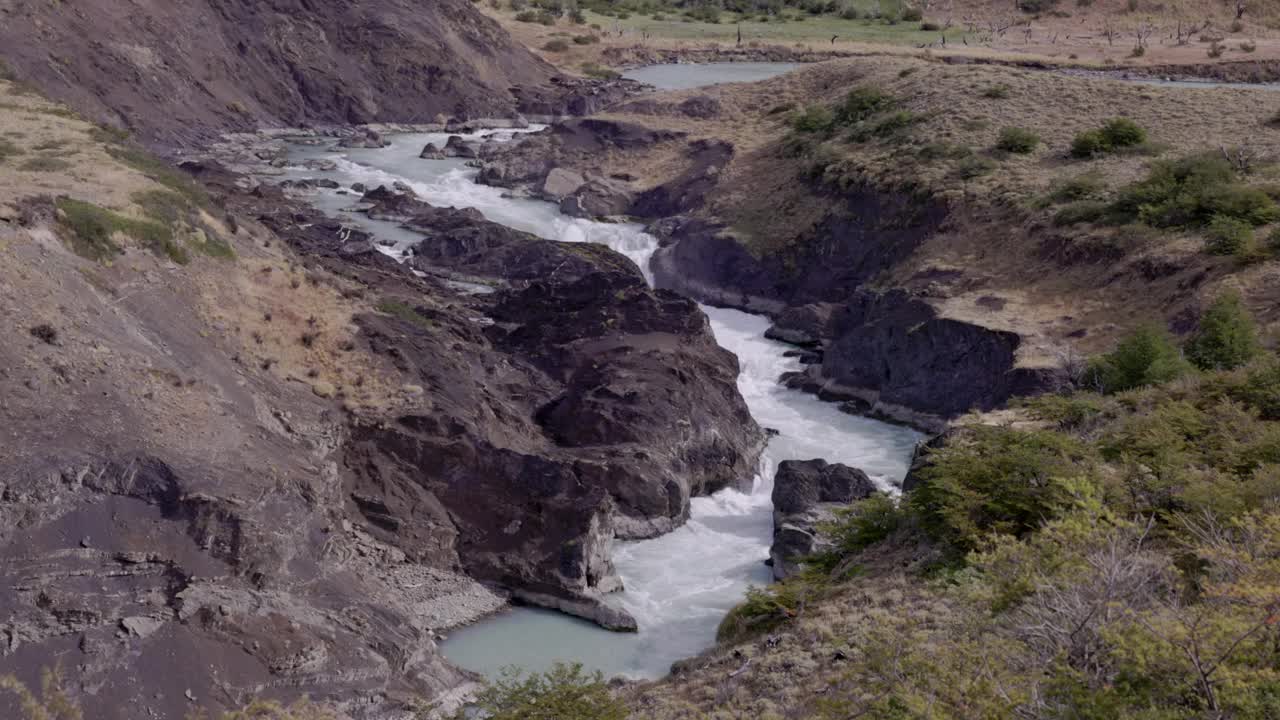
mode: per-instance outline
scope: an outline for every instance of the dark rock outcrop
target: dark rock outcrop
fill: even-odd
[[[475,211],[436,207],[380,187],[365,194],[371,215],[397,218],[424,235],[409,264],[428,275],[501,281],[510,290],[471,300],[472,310],[491,320],[483,330],[442,310],[416,304],[412,312],[419,326],[390,328],[372,318],[363,321],[376,350],[394,357],[421,386],[433,388],[432,414],[366,429],[360,433],[358,468],[381,468],[361,483],[364,506],[376,507],[385,538],[412,557],[440,544],[436,530],[413,530],[424,502],[415,495],[425,489],[447,512],[457,536],[459,562],[473,576],[502,584],[531,602],[558,598],[552,605],[615,626],[626,627],[598,597],[618,586],[606,549],[612,537],[646,537],[671,530],[687,518],[689,497],[748,483],[764,438],[736,391],[737,360],[715,344],[705,318],[692,301],[648,288],[632,261],[602,246],[548,241],[482,219]],[[441,345],[440,332],[453,338]]]
[[[774,505],[774,540],[770,550],[770,559],[775,579],[781,580],[799,571],[804,558],[831,545],[822,536],[818,526],[832,518],[834,509],[868,497],[877,492],[876,486],[863,471],[840,464],[831,464],[821,460],[783,461],[775,474],[772,498]]]
[[[338,142],[339,147],[349,148],[380,149],[390,145],[390,141],[385,139],[377,132],[371,129],[364,128],[357,132],[343,138]]]
[[[662,143],[681,140],[687,136],[680,131],[656,130],[633,123],[591,118],[583,118],[558,123],[544,131],[526,136],[516,143],[501,149],[485,161],[477,178],[478,182],[504,188],[520,188],[540,197],[548,175],[558,168],[581,168],[590,166],[590,158],[614,149],[631,150],[650,147]],[[547,198],[560,202],[564,196]]]
[[[979,325],[940,317],[931,305],[900,290],[882,293],[860,289],[832,318],[832,339],[825,348],[821,370],[828,387],[875,391],[871,399],[880,406],[907,408],[947,419],[974,409],[991,410],[1016,395],[1034,394],[1053,380],[1042,370],[1017,368],[1015,353],[1022,339],[1016,333],[988,329]]]

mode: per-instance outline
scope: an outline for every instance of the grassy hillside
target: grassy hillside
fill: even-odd
[[[1280,579],[1280,417],[1277,413],[1279,363],[1269,354],[1238,370],[1181,375],[1175,380],[1107,396],[1089,392],[1037,399],[999,425],[974,424],[954,432],[914,470],[921,485],[900,502],[884,499],[855,506],[829,530],[838,549],[811,561],[807,575],[753,593],[722,625],[723,646],[687,664],[682,674],[634,690],[635,717],[654,718],[959,718],[1269,718],[1280,706],[1276,650]]]
[[[622,50],[640,48],[676,51],[717,46],[728,48],[767,46],[844,55],[876,51],[945,53],[1088,66],[1224,63],[1280,59],[1280,9],[1273,3],[1249,3],[1238,18],[1235,2],[1147,2],[1143,0],[1100,0],[1082,3],[1069,0],[1025,0],[1019,3],[984,0],[905,2],[898,0],[801,0],[797,2],[734,2],[700,3],[648,0],[602,0],[571,5],[557,0],[491,0],[481,6],[526,45],[567,70],[580,70],[584,64],[627,55]],[[592,42],[574,43],[574,37],[590,37]]]

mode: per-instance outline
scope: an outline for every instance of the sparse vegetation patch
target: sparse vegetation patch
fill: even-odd
[[[78,254],[93,260],[106,260],[124,251],[114,240],[114,236],[118,233],[132,237],[145,247],[154,253],[168,258],[179,264],[187,264],[190,259],[186,251],[176,242],[171,228],[156,222],[133,219],[89,203],[65,197],[56,200],[60,222],[69,234],[72,245]]]

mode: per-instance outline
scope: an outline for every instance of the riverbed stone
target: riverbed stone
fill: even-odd
[[[562,168],[554,168],[547,176],[542,185],[542,194],[551,199],[562,199],[572,194],[584,185],[586,181],[582,175],[573,171]]]

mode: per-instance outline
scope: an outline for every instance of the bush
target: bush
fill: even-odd
[[[1058,227],[1064,227],[1087,222],[1097,222],[1106,217],[1109,207],[1106,203],[1085,200],[1076,202],[1062,208],[1053,216],[1052,224]]]
[[[1216,298],[1201,318],[1199,329],[1186,344],[1186,357],[1201,370],[1231,370],[1247,364],[1261,352],[1256,330],[1252,317],[1244,305],[1238,292],[1229,291]]]
[[[1074,138],[1070,152],[1073,157],[1086,159],[1113,152],[1120,149],[1138,147],[1147,142],[1147,132],[1131,120],[1122,117],[1109,120],[1100,129],[1084,131]]]
[[[1123,189],[1115,204],[1115,211],[1156,227],[1204,226],[1220,216],[1242,221],[1252,225],[1261,225],[1280,219],[1280,207],[1263,190],[1247,186],[1238,181],[1234,168],[1219,153],[1203,153],[1172,161],[1161,161],[1154,164],[1147,178]]]
[[[822,105],[811,105],[793,116],[791,125],[797,132],[806,133],[825,133],[830,131],[834,124],[836,118],[830,109]]]
[[[1106,142],[1101,131],[1097,130],[1089,130],[1077,134],[1073,140],[1070,151],[1070,156],[1081,159],[1088,159],[1105,154],[1111,150]]]
[[[175,241],[172,230],[169,226],[151,221],[135,220],[86,202],[64,197],[57,199],[55,204],[60,213],[59,222],[70,232],[72,245],[78,254],[93,260],[105,260],[124,251],[113,240],[115,234],[120,233],[134,238],[154,254],[165,256],[179,264],[186,264],[191,260],[186,250]]]
[[[1147,134],[1145,130],[1130,119],[1119,117],[1106,121],[1101,130],[1103,139],[1113,148],[1134,147],[1147,142]]]
[[[904,131],[920,121],[920,117],[910,111],[898,110],[878,120],[868,129],[855,131],[854,138],[860,141],[866,141],[868,135],[885,138],[899,135]]]
[[[549,52],[559,53],[566,52],[569,48],[569,43],[562,39],[554,39],[544,44],[542,49]]]
[[[841,125],[852,125],[869,119],[880,113],[890,109],[896,104],[896,100],[889,94],[874,86],[860,86],[850,91],[835,113],[835,118]]]
[[[1096,172],[1090,171],[1075,176],[1069,179],[1054,183],[1048,197],[1053,202],[1072,202],[1099,198],[1105,193],[1106,185],[1102,175]]]
[[[621,74],[610,68],[593,63],[587,63],[582,66],[583,73],[587,76],[602,79],[617,79],[621,77]]]
[[[957,176],[963,179],[973,179],[990,173],[995,170],[996,166],[995,162],[988,157],[976,156],[965,157],[957,163],[956,170]]]
[[[1219,378],[1223,394],[1258,411],[1262,419],[1270,421],[1280,421],[1280,361],[1269,355],[1266,360],[1257,364],[1243,372]]]
[[[846,558],[863,549],[887,539],[907,523],[907,514],[894,499],[886,495],[878,493],[850,506],[837,509],[833,521],[819,525],[819,531],[831,541],[834,546],[828,551],[820,553],[806,561],[811,567],[828,574]]]
[[[902,11],[900,20],[907,22],[919,22],[923,20],[923,13],[920,8],[912,7],[906,7]]]
[[[1040,137],[1032,131],[1017,127],[1005,127],[1000,132],[996,145],[997,149],[1005,152],[1017,154],[1028,154],[1033,152],[1040,143]]]
[[[515,19],[520,22],[533,23],[549,26],[554,26],[557,21],[557,15],[549,11],[526,10],[516,14]]]
[[[992,533],[1022,537],[1056,516],[1070,504],[1070,491],[1062,480],[1082,474],[1087,455],[1085,448],[1067,436],[1047,431],[1024,432],[1005,427],[977,426],[929,453],[920,472],[921,482],[906,499],[928,534],[961,555],[975,549]]]
[[[35,157],[27,160],[20,164],[18,170],[29,172],[51,172],[64,171],[73,167],[71,163],[60,158],[48,157]]]
[[[587,34],[589,35],[580,35],[574,36],[573,41],[576,45],[588,45],[598,43],[600,40],[599,36]]]
[[[996,84],[985,89],[981,93],[982,97],[993,99],[1005,99],[1011,96],[1011,90],[1009,86],[1005,84]]]
[[[493,720],[560,720],[571,718],[578,720],[625,720],[629,714],[626,706],[611,693],[602,675],[598,672],[591,674],[585,672],[580,664],[569,665],[558,663],[546,673],[533,673],[526,675],[516,670],[504,671],[502,678],[489,684],[477,695],[474,705],[480,716]],[[473,716],[464,708],[454,717],[459,720]]]
[[[1206,249],[1210,254],[1243,256],[1251,251],[1254,240],[1254,231],[1249,223],[1226,215],[1215,215],[1211,220],[1206,231]]]
[[[786,582],[775,584],[765,588],[752,587],[747,590],[744,602],[734,607],[721,622],[717,631],[717,640],[721,642],[732,641],[759,632],[766,632],[796,617],[809,588],[801,578],[794,578]]]
[[[1121,341],[1113,351],[1100,357],[1091,363],[1085,378],[1086,383],[1105,393],[1116,393],[1144,386],[1160,384],[1172,380],[1186,372],[1187,365],[1169,334],[1164,328],[1149,324],[1140,327]]]

